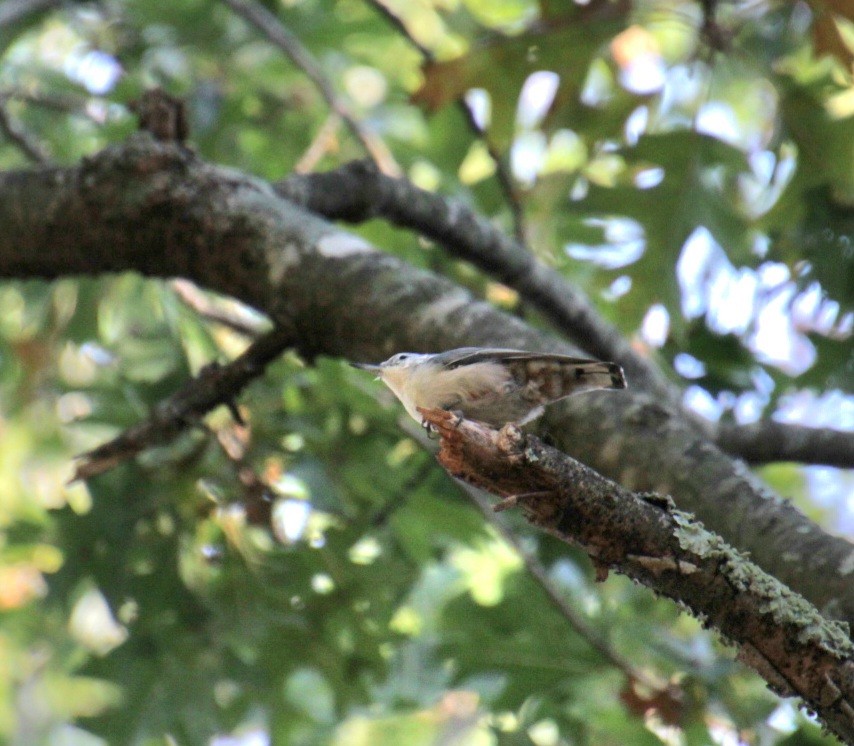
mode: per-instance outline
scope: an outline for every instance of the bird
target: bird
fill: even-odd
[[[524,425],[542,415],[546,406],[573,394],[594,390],[626,388],[626,380],[622,369],[617,363],[571,357],[560,354],[496,348],[465,347],[432,354],[401,352],[378,364],[352,363],[353,367],[373,372],[396,396],[415,420],[425,424],[419,409],[442,409],[455,412],[463,417],[496,427],[509,423]]]

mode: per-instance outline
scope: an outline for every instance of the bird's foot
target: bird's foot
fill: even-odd
[[[453,422],[453,426],[456,430],[460,426],[464,419],[463,412],[457,409],[453,409],[448,412],[456,418],[454,424]]]
[[[439,437],[438,433],[438,429],[431,423],[425,419],[421,419],[421,426],[425,431],[427,438],[431,440],[435,440]]]
[[[448,422],[454,429],[458,428],[464,419],[462,410],[448,409],[443,410],[448,413],[452,419]],[[428,421],[427,417],[422,417],[421,424],[430,439],[436,439],[438,433],[440,428]],[[423,409],[419,407],[418,410],[423,415],[434,410]],[[443,421],[442,427],[446,427]]]

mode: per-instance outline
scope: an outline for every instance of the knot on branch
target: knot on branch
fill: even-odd
[[[146,91],[137,99],[129,103],[129,109],[136,114],[139,120],[140,130],[150,132],[158,141],[183,143],[189,135],[189,129],[186,108],[184,101],[168,94],[160,86]]]
[[[123,144],[109,147],[91,157],[82,160],[81,181],[85,191],[84,195],[90,202],[97,203],[102,211],[104,204],[116,203],[120,210],[131,197],[137,202],[151,203],[152,195],[161,195],[160,202],[177,198],[170,190],[175,178],[185,178],[191,167],[197,160],[193,152],[186,148],[158,141],[147,130],[131,134]]]
[[[525,448],[527,441],[525,434],[521,431],[519,427],[511,423],[504,425],[498,433],[498,437],[495,444],[506,454],[509,459],[518,461],[526,458]]]

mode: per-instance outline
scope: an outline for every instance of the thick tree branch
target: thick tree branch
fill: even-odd
[[[107,149],[74,168],[57,168],[0,174],[0,276],[45,278],[132,270],[158,277],[184,276],[212,290],[229,294],[267,313],[275,323],[293,331],[302,352],[376,361],[402,349],[435,351],[471,344],[560,351],[578,355],[577,350],[470,296],[451,282],[410,266],[280,198],[266,182],[203,163],[190,151],[140,133],[121,146]],[[854,621],[854,548],[843,539],[829,535],[765,487],[745,467],[708,442],[677,411],[636,390],[571,397],[544,417],[557,444],[566,452],[630,488],[671,494],[681,508],[694,512],[709,527],[752,556],[758,564],[812,601],[828,616]]]
[[[454,476],[522,506],[529,522],[565,541],[583,548],[600,570],[614,569],[687,606],[692,613],[739,646],[739,659],[756,669],[780,695],[799,696],[842,741],[854,743],[854,647],[842,624],[826,622],[811,605],[695,521],[691,515],[677,510],[669,498],[630,492],[510,424],[497,431],[438,409],[421,412],[441,433],[440,463]]]
[[[275,16],[262,5],[252,0],[223,0],[234,12],[259,31],[273,44],[287,55],[289,59],[311,79],[332,111],[344,121],[350,131],[363,146],[376,164],[384,173],[395,175],[400,174],[400,169],[393,156],[381,139],[367,130],[350,109],[349,105],[336,93],[332,84],[318,63],[298,38]]]
[[[779,461],[790,461],[809,464],[820,464],[842,468],[854,468],[854,432],[822,428],[816,428],[766,419],[747,425],[724,424],[719,427],[716,439],[724,450],[738,456],[751,465]]]

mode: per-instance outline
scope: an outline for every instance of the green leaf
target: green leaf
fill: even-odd
[[[424,74],[424,82],[413,99],[431,111],[436,111],[461,98],[471,89],[480,88],[490,93],[490,122],[488,128],[489,140],[502,152],[509,146],[516,126],[516,105],[523,83],[532,73],[542,70],[553,71],[561,77],[557,100],[574,101],[578,99],[589,65],[607,41],[620,31],[625,22],[616,6],[612,12],[607,12],[600,18],[580,12],[570,21],[565,20],[546,30],[531,31],[508,38],[496,38],[455,59],[427,64]]]

